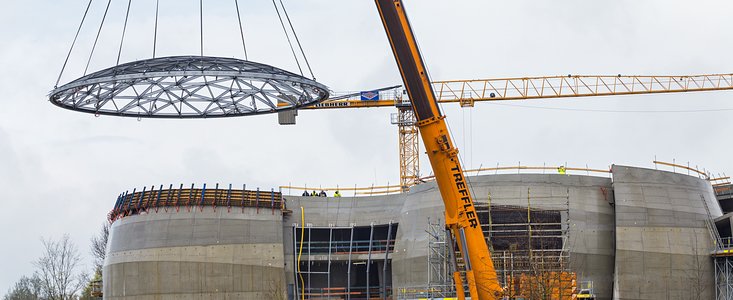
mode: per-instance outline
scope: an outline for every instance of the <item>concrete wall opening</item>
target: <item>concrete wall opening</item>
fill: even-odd
[[[293,227],[295,262],[298,267],[294,273],[295,289],[294,294],[298,297],[304,296],[305,299],[386,299],[392,296],[392,274],[390,253],[394,251],[394,244],[397,232],[397,223],[390,223],[367,226],[333,227]]]

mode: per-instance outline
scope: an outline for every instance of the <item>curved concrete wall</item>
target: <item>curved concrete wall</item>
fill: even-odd
[[[247,208],[228,212],[225,208],[172,212],[162,212],[128,216],[113,223],[104,271],[104,287],[105,299],[269,299],[275,291],[284,294],[287,284],[293,284],[293,225],[301,224],[300,207],[305,209],[305,222],[317,227],[338,227],[382,225],[392,222],[399,223],[392,258],[392,281],[395,288],[427,285],[428,221],[444,220],[443,203],[433,181],[413,188],[411,193],[385,196],[332,198],[285,196],[286,207],[293,213],[284,216],[277,210]],[[709,255],[712,243],[703,221],[707,218],[704,202],[714,217],[722,215],[708,181],[684,175],[648,169],[614,166],[613,179],[600,177],[552,174],[485,175],[468,178],[476,203],[486,203],[491,193],[491,204],[526,207],[528,188],[532,208],[569,211],[562,217],[569,234],[566,244],[569,250],[571,267],[581,281],[593,281],[597,299],[710,299],[713,292],[712,264]]]
[[[202,211],[195,207],[188,213],[184,207],[180,212],[162,212],[129,216],[114,222],[110,231],[107,257],[104,266],[104,294],[106,299],[270,299],[276,293],[283,293],[285,289],[281,215],[278,209],[272,214],[269,209],[261,209],[258,214],[256,208],[234,209],[231,213],[220,207],[216,212],[209,206]]]
[[[713,267],[710,253],[714,245],[704,222],[708,219],[707,207],[713,217],[721,216],[722,212],[716,200],[710,183],[702,179],[675,173],[623,166],[613,166],[616,219],[616,242],[614,299],[713,299],[714,291]]]
[[[475,203],[487,203],[490,192],[492,205],[513,205],[523,207],[527,206],[529,188],[531,208],[557,210],[569,210],[570,226],[568,242],[572,270],[578,273],[579,280],[590,280],[594,282],[598,299],[610,299],[613,280],[613,266],[614,232],[611,184],[611,180],[607,178],[584,176],[519,174],[515,175],[494,175],[469,177]],[[443,204],[435,183],[428,183],[416,187],[409,193],[401,212],[400,224],[395,245],[400,252],[394,253],[392,262],[394,285],[400,287],[420,286],[427,284],[428,236],[425,231],[428,227],[428,217],[432,220],[444,220]]]

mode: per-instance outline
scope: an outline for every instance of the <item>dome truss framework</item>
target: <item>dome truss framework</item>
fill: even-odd
[[[327,87],[315,81],[293,73],[264,64],[232,58],[193,56],[176,56],[150,59],[126,63],[87,75],[53,90],[49,98],[52,103],[63,108],[100,115],[111,115],[144,118],[203,118],[240,116],[269,113],[312,105],[327,99],[329,95]]]

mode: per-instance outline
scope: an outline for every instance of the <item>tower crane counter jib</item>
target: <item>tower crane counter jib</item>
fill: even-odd
[[[458,150],[454,147],[443,116],[439,109],[437,100],[401,0],[375,0],[378,9],[404,83],[405,88],[416,116],[416,122],[423,140],[445,207],[446,215],[446,225],[453,235],[464,259],[466,272],[465,278],[467,282],[471,298],[485,300],[498,298],[502,290],[499,284],[490,254],[475,210],[470,192],[464,178],[463,171],[458,156]],[[461,277],[454,273],[458,297],[465,298]]]

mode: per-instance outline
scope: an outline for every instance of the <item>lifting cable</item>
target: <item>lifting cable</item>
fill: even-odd
[[[202,9],[203,3],[202,5],[203,0],[200,0],[200,55],[202,56],[204,55],[203,46],[204,48],[204,44],[203,23],[203,7]]]
[[[244,54],[245,60],[248,60],[247,50],[246,48],[245,39],[243,31],[243,27],[241,17],[240,11],[238,3],[238,0],[234,0],[236,8],[239,25],[240,32]]]
[[[75,43],[76,42],[81,29],[90,8],[92,1],[93,0],[89,0],[89,2],[79,26],[76,34],[74,38],[71,46],[66,58],[56,82],[54,87],[55,89],[58,85],[67,64],[70,56],[74,47]]]
[[[156,56],[157,35],[158,27],[159,6],[159,0],[156,0],[155,18],[154,35],[153,49],[152,58],[155,58]]]
[[[123,29],[122,35],[120,43],[116,65],[119,65],[120,58],[126,31],[126,29],[128,22],[130,9],[132,0],[128,0],[128,4]]]
[[[276,0],[272,0],[272,2],[275,8],[280,22],[285,34],[295,60],[301,75],[303,75],[303,72],[300,63],[296,54],[293,46],[286,28],[284,24],[283,20],[278,7],[275,1]]]
[[[297,34],[294,29],[294,27],[290,19],[282,0],[279,0],[280,3],[282,8],[290,27],[293,34],[295,38],[299,48],[313,80],[315,81],[315,77],[311,68],[309,62],[297,35]]]
[[[88,68],[92,58],[95,49],[102,29],[108,12],[109,7],[111,3],[111,0],[109,0],[106,7],[102,20],[100,24],[99,29],[97,34],[92,48],[84,72],[84,76],[87,74]]]

